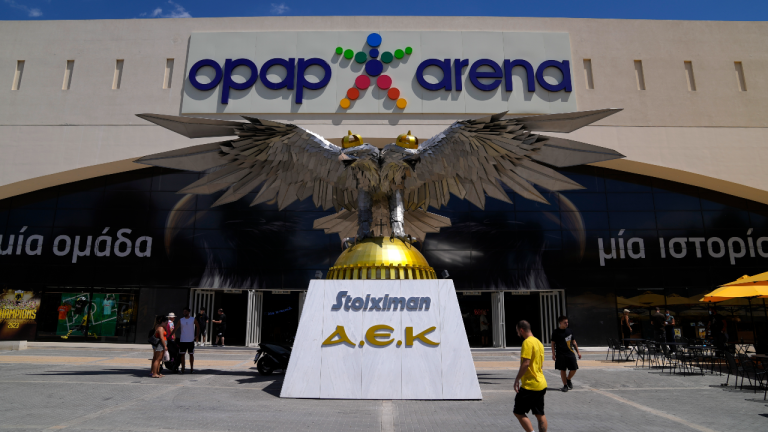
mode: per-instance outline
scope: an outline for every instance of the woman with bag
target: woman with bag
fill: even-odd
[[[165,375],[159,374],[160,362],[164,361],[164,357],[169,357],[167,346],[165,325],[168,321],[167,316],[157,316],[155,322],[154,327],[150,332],[149,337],[149,341],[153,349],[153,356],[151,368],[151,378],[160,378]]]

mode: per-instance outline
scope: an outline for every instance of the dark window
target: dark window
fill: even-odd
[[[56,212],[54,209],[42,210],[11,209],[7,221],[7,228],[11,230],[17,227],[30,226],[52,226]]]
[[[543,230],[560,229],[560,213],[555,211],[546,211],[544,212],[517,212],[516,215],[517,222],[520,223],[519,229],[526,230]]]
[[[649,193],[608,193],[607,196],[608,208],[612,211],[633,211],[637,210],[642,211],[653,211],[653,195]]]
[[[654,193],[654,202],[656,210],[700,210],[701,206],[698,197],[683,194],[671,193]]]
[[[562,212],[561,220],[562,219],[563,228],[570,228],[569,221],[573,218],[580,216],[583,222],[585,230],[600,230],[609,228],[608,212],[578,212],[574,213],[566,212]]]
[[[604,211],[608,209],[606,199],[606,194],[602,193],[573,193],[569,191],[561,194],[561,201],[560,206],[563,211]],[[569,205],[565,200],[571,201]]]
[[[612,229],[651,229],[656,228],[655,212],[610,212],[609,215],[610,225]]]
[[[735,229],[742,228],[747,229],[751,227],[749,214],[745,211],[730,208],[730,209],[718,211],[702,211],[704,226],[708,229]]]
[[[674,212],[657,212],[656,216],[657,222],[658,229],[699,229],[703,228],[703,225],[701,212],[685,211],[676,211]]]

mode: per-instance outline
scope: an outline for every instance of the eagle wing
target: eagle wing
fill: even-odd
[[[314,133],[298,126],[243,116],[248,122],[227,121],[149,114],[139,114],[137,116],[190,138],[236,136],[234,139],[165,152],[143,157],[135,162],[150,165],[192,171],[210,171],[207,175],[178,192],[188,194],[210,194],[224,189],[228,189],[212,206],[217,206],[238,200],[262,184],[261,189],[251,204],[255,205],[276,198],[280,210],[297,200],[302,200],[312,196],[315,205],[324,208],[350,208],[355,205],[356,190],[350,190],[344,186],[337,185],[337,181],[346,167],[339,159],[342,149]]]
[[[505,119],[506,112],[482,118],[457,122],[441,133],[421,144],[418,149],[419,162],[415,167],[415,181],[405,182],[405,204],[407,209],[426,208],[430,206],[437,208],[447,204],[451,194],[471,202],[483,210],[485,204],[485,195],[512,203],[500,183],[526,198],[544,203],[548,201],[532,186],[536,184],[553,191],[580,189],[582,186],[549,167],[564,167],[622,158],[622,154],[610,149],[566,139],[534,134],[531,131],[568,133],[620,111],[620,109],[606,109],[601,110]]]

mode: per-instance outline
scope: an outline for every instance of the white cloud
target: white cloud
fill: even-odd
[[[25,5],[17,3],[15,0],[4,0],[6,4],[7,4],[11,7],[21,10],[27,13],[29,17],[33,17],[34,18],[39,17],[43,15],[42,11],[38,8],[31,8]]]
[[[179,4],[169,0],[168,3],[172,7],[169,11],[165,12],[159,7],[155,8],[152,12],[148,13],[144,13],[140,14],[141,17],[158,18],[191,18],[192,16],[186,11],[184,7]]]
[[[271,12],[272,14],[281,15],[286,13],[290,11],[290,8],[284,3],[272,3],[271,6]]]

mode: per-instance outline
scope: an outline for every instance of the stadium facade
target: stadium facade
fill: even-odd
[[[620,112],[566,137],[616,150],[626,158],[557,170],[585,188],[558,193],[538,188],[549,204],[531,201],[507,190],[514,204],[488,198],[484,210],[454,197],[447,206],[429,210],[451,219],[451,226],[430,234],[417,246],[439,276],[446,270],[456,285],[468,335],[473,346],[518,345],[513,323],[527,318],[546,341],[556,315],[566,313],[581,345],[605,345],[606,338],[618,337],[619,311],[630,309],[636,335],[650,335],[649,310],[656,306],[670,308],[683,336],[699,335],[708,311],[698,301],[705,292],[742,275],[764,272],[768,263],[768,149],[768,55],[766,23],[522,18],[426,17],[271,17],[251,18],[5,22],[0,27],[0,152],[0,284],[5,308],[37,308],[36,314],[4,311],[0,338],[140,343],[155,314],[180,311],[187,305],[226,309],[229,343],[239,345],[283,341],[294,334],[309,280],[326,274],[343,250],[339,236],[312,229],[313,220],[333,213],[305,198],[280,211],[277,201],[248,206],[258,190],[238,201],[211,208],[222,192],[206,195],[177,194],[202,174],[141,165],[133,162],[146,155],[214,141],[203,138],[188,139],[136,117],[142,112],[240,121],[242,115],[299,125],[339,144],[349,129],[380,148],[409,130],[423,142],[457,121],[508,111],[511,116],[622,108]],[[766,337],[765,300],[723,304],[733,338]],[[33,325],[28,333],[10,331],[20,320]]]

